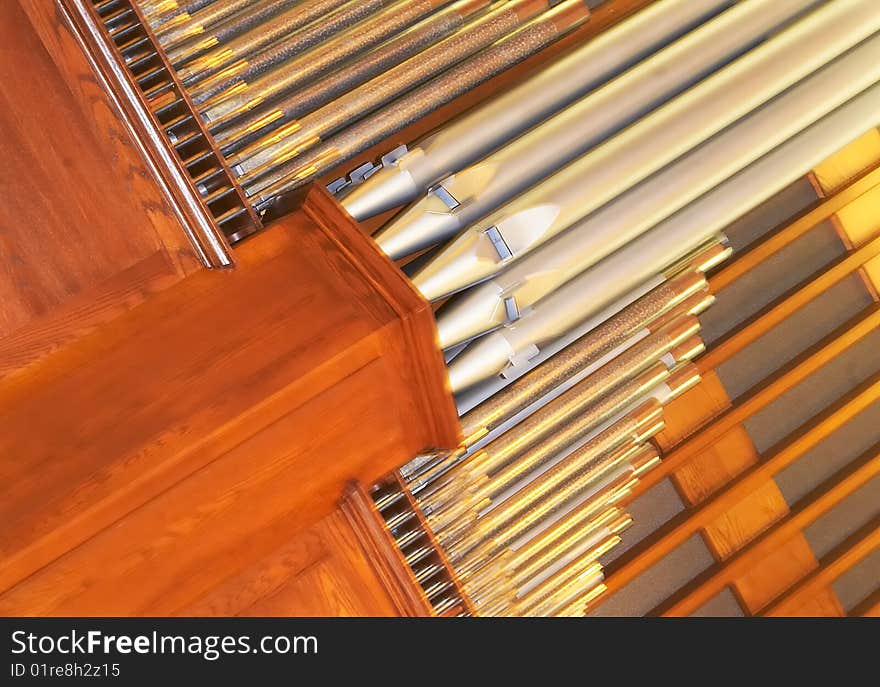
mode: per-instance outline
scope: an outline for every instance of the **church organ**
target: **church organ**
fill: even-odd
[[[877,615],[880,580],[878,511],[880,176],[880,12],[862,0],[684,3],[677,0],[454,2],[15,0],[3,5],[4,270],[0,279],[0,457],[3,473],[0,608],[5,615]],[[368,186],[431,155],[428,136],[465,122],[600,40],[594,82],[523,109],[520,123],[497,120],[497,139],[402,202],[361,214]],[[435,292],[426,286],[455,251],[454,232],[390,255],[382,237],[422,206],[478,228],[474,262],[494,269]],[[546,169],[512,185],[469,219],[468,185],[511,140],[545,154]],[[606,111],[688,50],[705,55],[710,43],[717,52],[700,72],[683,70],[614,120]],[[583,132],[552,154],[540,136],[561,112],[583,107]],[[605,53],[645,24],[654,32],[639,52]],[[491,319],[455,329],[492,292]],[[545,220],[530,206],[557,209],[546,237],[536,238]]]

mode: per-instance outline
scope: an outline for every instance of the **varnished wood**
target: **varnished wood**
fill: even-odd
[[[843,399],[781,441],[778,447],[712,497],[695,508],[683,512],[612,565],[605,581],[610,594],[620,591],[627,584],[701,529],[726,513],[729,509],[778,472],[794,462],[809,450],[875,401],[880,393],[880,374],[873,377]]]
[[[762,565],[765,557],[822,515],[826,513],[880,473],[880,447],[874,447],[871,451],[829,479],[801,501],[789,515],[721,565],[712,569],[690,584],[660,609],[663,615],[688,615],[707,602],[727,585],[733,583],[739,576],[748,572],[751,567]]]
[[[875,517],[822,559],[820,567],[802,580],[780,598],[761,610],[760,615],[767,616],[780,616],[789,615],[796,611],[798,604],[829,585],[836,579],[880,546],[880,517]]]
[[[69,300],[82,296],[98,301],[108,296],[103,287],[118,274],[163,253],[166,261],[159,280],[164,287],[198,268],[196,257],[163,195],[129,139],[107,95],[103,93],[84,56],[56,20],[53,48],[59,52],[49,53],[19,3],[11,0],[0,5],[0,37],[3,53],[0,86],[0,153],[5,157],[0,179],[4,201],[0,210],[0,250],[4,257],[0,266],[0,336],[11,334],[67,305]]]
[[[821,368],[851,346],[872,332],[880,323],[880,308],[872,306],[853,320],[845,324],[797,357],[767,380],[745,394],[740,400],[711,423],[664,456],[660,465],[645,475],[633,492],[633,498],[649,489],[712,444],[732,428],[747,419]]]
[[[401,613],[383,579],[377,575],[370,560],[342,512],[334,511],[265,557],[228,578],[200,598],[179,609],[179,615],[192,616],[396,616]]]
[[[369,484],[425,447],[452,447],[460,440],[457,419],[436,347],[430,309],[392,264],[353,225],[325,223],[345,216],[324,192],[316,188],[301,211],[239,248],[234,272],[198,272],[0,385],[0,468],[3,478],[1,545],[5,564],[0,572],[0,606],[6,613],[174,613],[237,569],[266,554],[333,509],[351,479]],[[159,573],[137,561],[163,559]]]
[[[864,600],[851,610],[850,616],[854,617],[880,617],[880,587],[879,587]]]
[[[433,615],[433,609],[400,550],[393,540],[376,508],[362,486],[353,483],[347,491],[342,507],[354,532],[359,539],[373,568],[380,576],[400,615],[415,617]]]

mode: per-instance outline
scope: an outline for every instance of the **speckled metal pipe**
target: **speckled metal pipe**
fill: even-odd
[[[202,116],[209,128],[242,115],[268,101],[309,83],[351,58],[364,52],[412,25],[450,1],[448,0],[398,0],[394,4],[369,18],[275,68],[266,74],[240,88],[236,88],[226,96],[222,93],[207,103],[201,112]]]
[[[439,12],[373,50],[344,65],[338,70],[283,98],[269,108],[259,108],[232,122],[223,122],[219,128],[212,128],[213,137],[226,155],[239,150],[268,134],[274,129],[296,118],[304,116],[409,58],[420,53],[460,28],[473,14],[486,6],[490,0],[461,0],[453,5]]]
[[[662,284],[623,309],[607,321],[563,349],[532,370],[462,416],[461,421],[465,447],[471,445],[524,410],[568,379],[581,374],[610,352],[616,349],[657,320],[674,309],[690,297],[707,289],[706,276],[696,272],[689,272]]]
[[[339,32],[352,26],[392,4],[396,0],[352,0],[319,20],[313,21],[300,29],[292,31],[284,22],[285,14],[223,47],[231,53],[231,59],[223,59],[217,63],[207,64],[199,73],[183,77],[184,84],[188,86],[193,102],[200,105],[231,88],[239,88],[295,56],[325,41]]]
[[[258,192],[284,177],[289,170],[285,164],[326,136],[368,115],[411,89],[429,80],[508,34],[547,8],[549,0],[514,0],[496,7],[496,3],[489,13],[467,24],[453,35],[403,63],[300,119],[292,121],[229,159],[237,175],[243,179],[253,194]]]
[[[559,5],[498,42],[380,110],[324,142],[325,138],[359,117],[355,112],[337,111],[323,122],[304,123],[303,128],[282,144],[284,152],[269,164],[295,157],[304,150],[309,151],[297,159],[292,159],[267,175],[273,182],[266,187],[264,179],[254,184],[244,182],[247,192],[260,194],[255,203],[259,208],[278,194],[293,190],[309,182],[340,163],[351,158],[436,109],[540,50],[589,18],[589,10],[582,0],[566,0]]]
[[[231,17],[249,6],[254,0],[219,0],[191,14],[187,13],[179,13],[164,23],[161,27],[156,30],[156,37],[163,49],[168,50],[193,37],[202,34],[211,27]]]
[[[486,500],[493,501],[501,494],[522,480],[531,472],[545,465],[563,450],[588,436],[591,431],[629,406],[636,400],[667,379],[670,373],[666,365],[657,362],[633,380],[620,380],[614,390],[604,395],[595,395],[589,378],[510,431],[506,433],[473,458],[459,465],[459,477],[418,502],[432,527],[438,530],[449,525],[458,510],[453,504],[476,507]]]
[[[493,503],[503,500],[510,491],[541,477],[540,471],[556,457],[585,440],[587,449],[578,448],[565,460],[580,461],[585,466],[596,454],[591,439],[601,434],[603,424],[607,424],[630,408],[670,375],[666,369],[659,365],[638,378],[623,385],[573,420],[559,426],[558,430],[546,436],[529,452],[490,477],[485,473],[465,475],[461,478],[462,488],[455,483],[451,485],[458,493],[436,513],[431,512],[426,519],[436,532],[455,531],[461,522],[469,517],[469,511],[476,513]]]
[[[216,0],[191,0],[188,2],[179,2],[175,0],[159,0],[148,2],[141,0],[138,4],[140,5],[143,15],[150,25],[155,29],[174,17],[183,14],[191,15],[196,12],[218,1]]]
[[[259,0],[229,19],[216,25],[202,35],[190,39],[170,49],[166,49],[166,54],[173,65],[179,70],[190,61],[232,39],[260,26],[275,16],[295,6],[297,10],[304,10],[309,3],[305,3],[300,0]],[[319,2],[335,1],[337,5],[348,0],[315,0]]]

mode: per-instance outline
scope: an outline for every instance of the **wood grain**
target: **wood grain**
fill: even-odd
[[[880,374],[875,376],[787,437],[758,462],[709,499],[683,512],[609,566],[605,582],[609,589],[608,594],[615,593],[690,537],[721,517],[731,508],[763,485],[775,474],[795,461],[858,413],[875,401],[880,390]]]
[[[875,550],[880,546],[880,516],[873,519],[848,538],[820,561],[820,566],[809,575],[805,577],[780,597],[762,609],[759,614],[765,616],[800,615],[803,604],[825,589],[837,578]]]
[[[645,475],[633,491],[633,498],[641,494],[684,465],[695,456],[713,444],[717,439],[811,375],[849,347],[869,334],[880,324],[880,308],[873,305],[795,358],[771,377],[744,394],[737,402],[702,430],[693,435],[665,455],[660,465]]]
[[[350,479],[370,483],[424,448],[456,445],[460,433],[435,342],[430,310],[374,245],[353,227],[336,227],[333,241],[319,219],[328,213],[326,193],[315,191],[304,210],[240,246],[236,270],[198,272],[0,385],[0,474],[3,478],[0,514],[6,524],[0,536],[3,557],[1,608],[10,613],[173,613],[239,569],[243,569],[334,509]],[[167,559],[159,575],[138,561]],[[405,358],[425,348],[432,354],[413,361]]]
[[[880,447],[875,447],[850,465],[831,477],[796,504],[791,513],[750,544],[742,548],[726,561],[712,569],[679,592],[675,599],[664,605],[662,612],[666,615],[688,615],[707,602],[727,585],[733,583],[751,570],[762,568],[778,571],[778,566],[768,564],[767,557],[784,546],[791,538],[801,533],[805,527],[829,511],[880,473]]]

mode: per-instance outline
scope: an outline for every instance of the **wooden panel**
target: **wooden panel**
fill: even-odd
[[[872,305],[864,312],[795,358],[770,378],[747,393],[713,422],[688,438],[667,453],[660,465],[645,475],[633,491],[634,498],[643,493],[664,478],[677,470],[714,443],[720,437],[799,384],[851,346],[875,330],[880,322],[880,309]]]
[[[783,595],[761,610],[759,614],[770,616],[785,616],[800,615],[805,604],[816,598],[821,598],[828,593],[829,585],[836,579],[880,546],[880,518],[874,518],[820,561],[820,565],[809,575],[803,578]]]
[[[637,576],[656,563],[692,536],[726,513],[729,509],[766,483],[772,476],[792,463],[844,424],[853,416],[875,402],[880,391],[880,374],[874,376],[800,428],[768,456],[756,463],[715,495],[665,524],[654,534],[609,565],[605,581],[610,594],[618,592]]]
[[[6,588],[44,568],[3,598],[1,606],[21,612],[172,612],[255,556],[263,555],[333,509],[350,479],[369,483],[428,446],[454,446],[460,437],[429,310],[396,268],[353,225],[338,221],[331,230],[322,223],[345,217],[324,192],[316,190],[302,211],[240,247],[235,271],[199,271],[130,312],[0,385],[0,473],[3,477],[0,544],[6,564],[0,572],[0,588]],[[135,560],[160,554],[175,562],[162,574],[140,583]],[[107,589],[124,579],[131,595],[107,595]],[[234,537],[249,552],[245,555],[228,548]],[[79,543],[80,548],[44,567]]]
[[[191,605],[179,610],[183,616],[301,616],[306,615],[329,616],[391,616],[399,614],[382,581],[375,573],[342,513],[336,511],[315,524],[292,541],[225,582]]]
[[[811,180],[818,193],[823,197],[834,193],[867,168],[877,165],[880,160],[880,130],[875,129],[868,132],[832,156],[812,172]],[[835,225],[844,241],[851,246],[861,245],[880,234],[880,189],[874,189],[840,209],[834,217]],[[880,290],[880,258],[875,258],[866,265],[862,272],[865,280],[876,299]]]
[[[755,448],[745,429],[741,425],[737,425],[691,461],[673,474],[672,478],[675,485],[687,504],[691,506],[701,502],[753,464],[757,459]]]
[[[701,503],[758,461],[758,456],[750,437],[742,425],[737,425],[723,435],[713,444],[696,456],[673,475],[673,482],[690,507]],[[703,527],[701,534],[716,560],[723,561],[745,546],[768,527],[788,514],[788,507],[773,479],[767,479],[716,519]],[[797,535],[781,546],[759,565],[733,580],[731,585],[737,598],[747,611],[756,610],[788,586],[815,567],[816,561],[802,535]],[[716,407],[722,407],[723,388],[719,384],[714,397]],[[692,416],[703,417],[704,409],[691,406]]]
[[[88,293],[96,300],[104,295],[98,287],[119,272],[151,258],[158,250],[167,253],[169,274],[181,276],[197,267],[195,256],[171,211],[138,155],[105,94],[99,88],[85,58],[55,16],[53,54],[47,51],[18,1],[0,4],[0,40],[3,46],[0,86],[0,153],[5,158],[0,180],[4,200],[0,215],[0,250],[5,257],[0,268],[0,334],[10,333],[47,314],[73,296]],[[63,58],[63,71],[55,62]],[[45,13],[50,3],[41,3]]]

